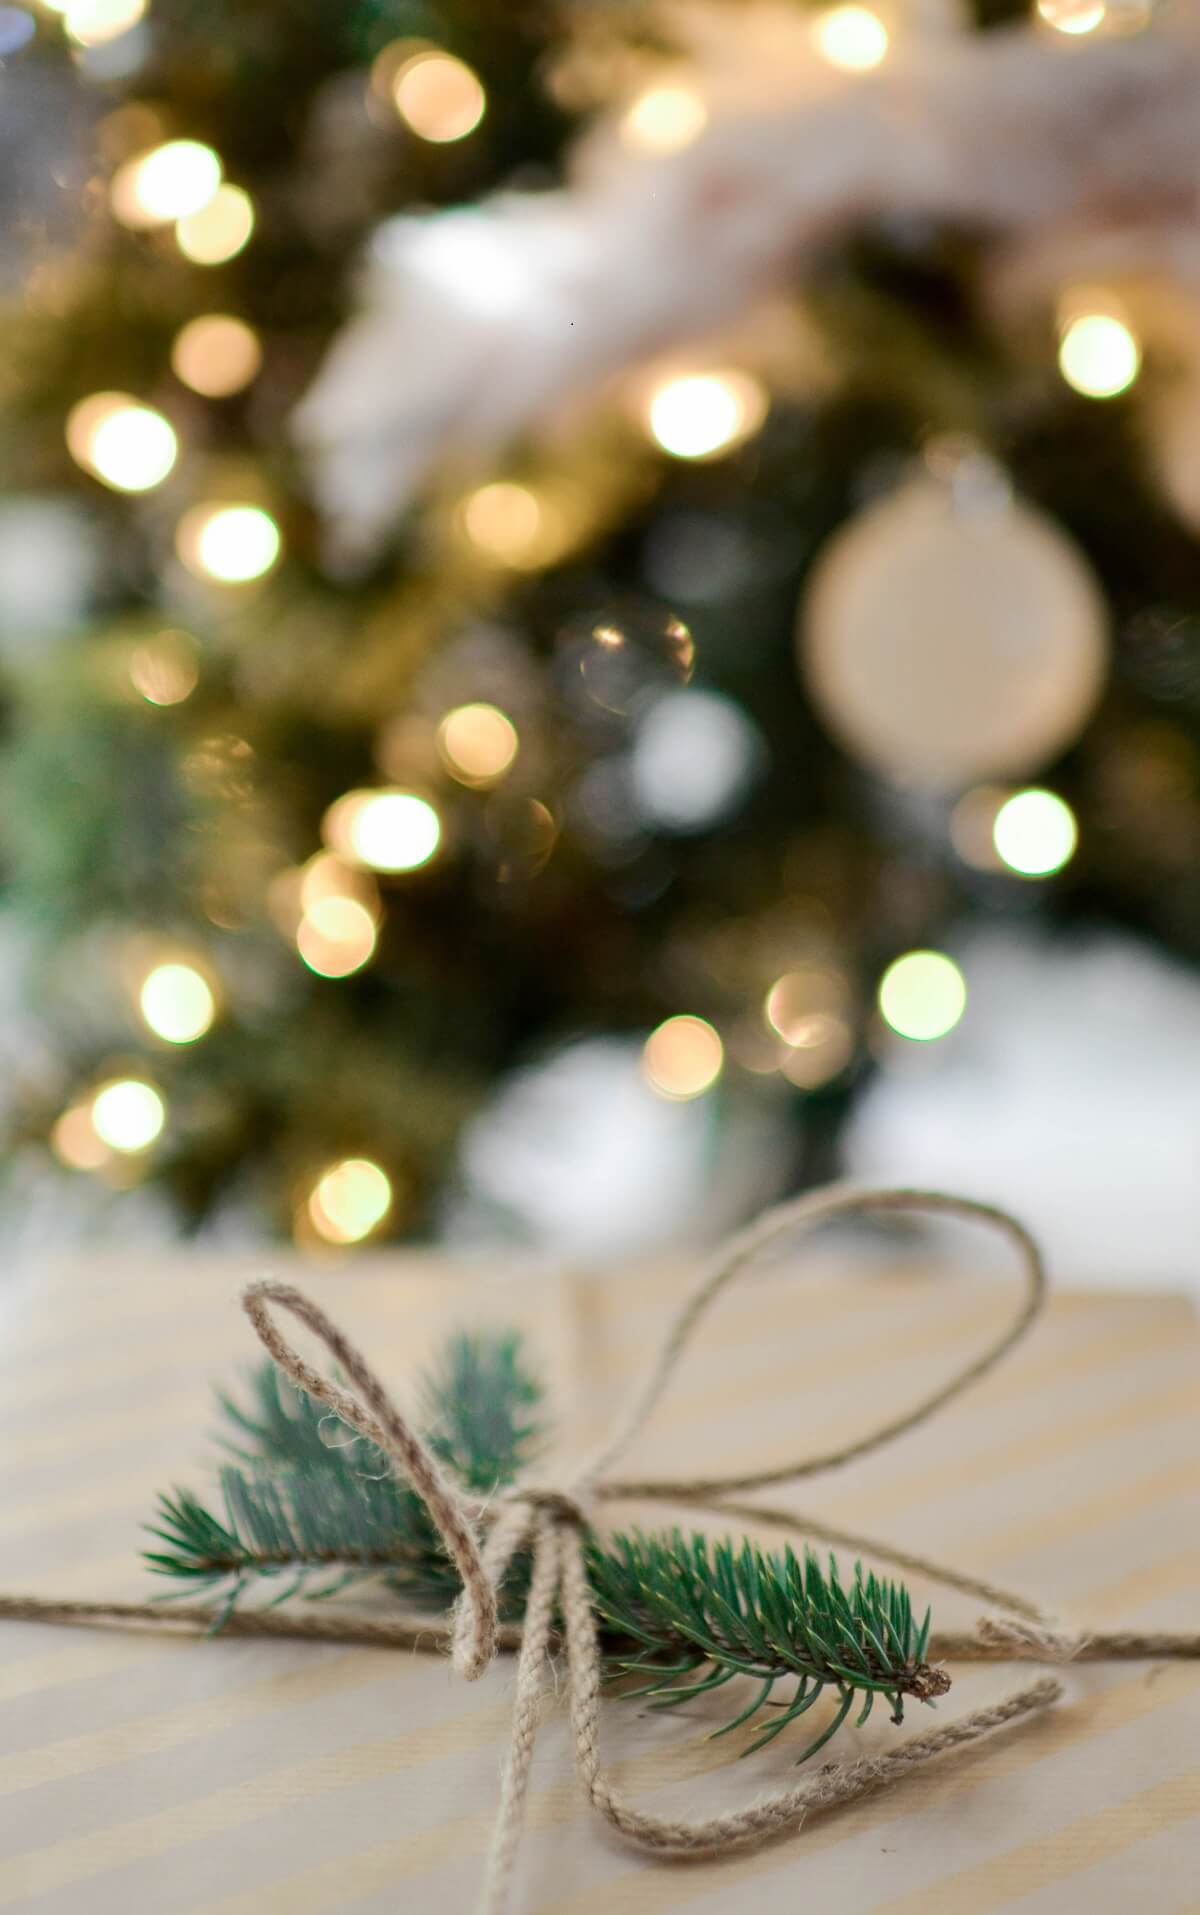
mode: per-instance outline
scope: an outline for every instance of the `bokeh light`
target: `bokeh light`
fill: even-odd
[[[37,34],[37,23],[33,16],[22,7],[10,6],[0,6],[0,60],[16,54],[34,40]]]
[[[181,252],[194,264],[212,266],[223,264],[241,252],[253,234],[256,221],[252,199],[243,188],[226,182],[220,185],[207,203],[197,211],[178,219],[175,228],[176,241]]]
[[[144,979],[139,996],[141,1014],[149,1029],[166,1042],[184,1044],[195,1042],[209,1032],[216,1014],[215,994],[206,977],[193,965],[180,961],[157,964]]]
[[[763,1009],[767,1025],[789,1046],[805,1046],[810,1043],[821,1021],[830,1018],[843,1019],[848,1012],[849,994],[845,980],[837,973],[818,966],[786,972],[776,980],[767,992]]]
[[[163,482],[173,468],[179,448],[174,429],[161,413],[124,393],[102,392],[79,401],[68,414],[65,431],[68,448],[76,463],[113,489],[133,493],[146,491]]]
[[[957,965],[948,956],[933,950],[915,950],[896,959],[885,972],[879,986],[878,1001],[883,1018],[895,1033],[912,1041],[927,1042],[946,1036],[959,1022],[965,1009],[967,996],[965,980]]]
[[[142,1078],[122,1077],[113,1080],[98,1091],[92,1102],[91,1113],[93,1126],[99,1138],[112,1149],[127,1154],[137,1154],[149,1148],[161,1134],[166,1120],[166,1106],[159,1091]]]
[[[1091,398],[1110,398],[1126,390],[1137,378],[1141,365],[1141,349],[1137,338],[1122,320],[1109,313],[1093,312],[1074,318],[1062,333],[1059,350],[1059,365],[1064,379],[1076,391]]]
[[[559,636],[559,661],[568,694],[582,705],[625,717],[648,711],[662,695],[690,682],[695,667],[696,647],[691,631],[675,614],[655,602],[616,603],[607,614],[598,618],[587,616],[568,625]]]
[[[777,1065],[785,1077],[798,1088],[809,1090],[818,1088],[840,1074],[851,1060],[854,1050],[850,991],[845,979],[838,973],[815,964],[780,975],[767,993],[763,1008],[765,1024],[787,1046]]]
[[[388,1215],[393,1201],[392,1181],[378,1164],[368,1159],[350,1157],[330,1167],[319,1178],[308,1199],[308,1212],[314,1229],[327,1242],[344,1245],[361,1241],[375,1231]]]
[[[1104,0],[1037,0],[1037,12],[1042,21],[1059,32],[1074,36],[1082,36],[1095,30],[1105,21],[1106,11]]]
[[[707,123],[708,111],[703,99],[693,88],[680,84],[662,84],[649,89],[632,102],[620,121],[619,134],[623,144],[636,150],[664,154],[681,150],[695,141]]]
[[[993,824],[993,841],[998,857],[1013,872],[1026,877],[1046,877],[1061,869],[1073,855],[1079,839],[1075,814],[1062,798],[1048,790],[1032,788],[1015,793],[1000,806]]]
[[[378,920],[381,906],[378,887],[371,873],[345,862],[333,854],[324,851],[313,854],[297,874],[299,882],[298,897],[301,912],[310,912],[321,902],[328,899],[353,899],[366,908],[374,920]]]
[[[297,950],[305,965],[318,976],[340,978],[354,974],[368,962],[376,949],[377,931],[374,915],[358,898],[344,895],[332,894],[316,898],[307,905],[295,933]]]
[[[125,162],[115,173],[109,190],[112,213],[119,222],[133,229],[147,228],[198,216],[218,195],[222,177],[222,163],[214,150],[201,142],[185,139],[168,141]]]
[[[62,1163],[72,1169],[91,1171],[100,1168],[109,1160],[109,1147],[98,1134],[93,1119],[93,1108],[90,1100],[72,1106],[62,1113],[52,1129],[50,1137],[51,1148]]]
[[[129,657],[128,668],[131,685],[149,704],[167,708],[185,701],[198,684],[199,672],[194,641],[183,631],[165,630],[137,645]]]
[[[466,137],[478,127],[486,112],[486,96],[479,78],[465,62],[443,51],[431,49],[416,53],[401,66],[392,82],[392,96],[397,110],[410,129],[422,139],[437,144],[453,143]]]
[[[638,813],[649,823],[668,832],[685,833],[703,831],[733,811],[746,798],[764,756],[763,738],[739,702],[719,692],[693,688],[668,691],[655,699],[638,726],[629,765],[629,783]]]
[[[442,838],[441,820],[432,803],[417,794],[393,788],[350,791],[327,810],[322,829],[326,842],[336,854],[369,869],[387,873],[401,873],[421,868],[434,857]]]
[[[652,437],[661,448],[674,457],[697,460],[719,456],[743,442],[759,428],[767,412],[767,394],[761,383],[745,373],[730,371],[672,377],[657,387],[648,404],[647,421]]]
[[[176,531],[176,548],[182,561],[196,576],[227,584],[244,584],[263,576],[273,568],[282,553],[282,540],[278,525],[268,512],[254,505],[206,503],[191,508],[182,518]]]
[[[142,20],[146,11],[146,0],[70,0],[64,11],[64,26],[69,37],[84,48],[104,45],[130,30]]]
[[[549,807],[536,798],[495,793],[489,802],[485,814],[486,829],[496,852],[495,875],[501,883],[514,883],[528,880],[542,868],[552,854],[558,835],[558,823]]]
[[[845,71],[862,72],[878,66],[886,56],[889,45],[889,34],[883,21],[868,8],[854,3],[832,7],[820,12],[813,23],[813,41],[819,53],[830,64]]]
[[[850,1026],[837,1016],[817,1014],[808,1021],[803,1033],[803,1041],[788,1048],[779,1064],[780,1073],[798,1089],[817,1090],[843,1073],[854,1056],[854,1036]]]
[[[255,378],[262,364],[262,349],[257,335],[247,323],[235,316],[215,313],[198,316],[183,327],[174,340],[171,351],[171,367],[181,382],[204,397],[226,397],[241,390]]]
[[[496,481],[479,487],[463,500],[460,509],[463,528],[473,545],[490,557],[519,569],[538,565],[542,556],[545,516],[543,504],[531,489],[516,482]]]
[[[700,1017],[684,1014],[668,1018],[651,1033],[643,1046],[642,1061],[643,1075],[653,1090],[662,1096],[677,1101],[685,1101],[701,1095],[713,1086],[721,1074],[724,1058],[722,1039],[712,1025]]]
[[[507,772],[515,760],[519,747],[518,733],[510,718],[495,706],[485,702],[476,702],[457,707],[446,714],[438,727],[437,741],[440,754],[450,774],[464,784],[478,786],[494,782]]]

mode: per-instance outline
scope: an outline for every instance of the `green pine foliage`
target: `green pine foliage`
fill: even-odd
[[[833,1556],[826,1573],[812,1550],[766,1554],[745,1540],[741,1546],[675,1530],[669,1536],[617,1535],[606,1545],[589,1544],[588,1561],[597,1612],[606,1633],[633,1646],[609,1653],[611,1671],[649,1677],[633,1694],[653,1697],[651,1707],[672,1707],[722,1686],[739,1675],[753,1678],[757,1686],[748,1704],[716,1733],[726,1734],[770,1704],[777,1683],[797,1678],[792,1700],[742,1753],[763,1747],[833,1688],[841,1699],[835,1716],[799,1759],[806,1760],[829,1740],[860,1696],[859,1725],[866,1722],[878,1694],[887,1697],[895,1723],[902,1720],[904,1694],[928,1701],[949,1687],[949,1678],[924,1663],[930,1628],[930,1613],[917,1625],[906,1589],[855,1568],[854,1581],[844,1589]]]
[[[428,1607],[448,1606],[457,1592],[457,1577],[419,1496],[395,1475],[383,1453],[302,1391],[294,1390],[267,1361],[253,1373],[248,1407],[223,1394],[219,1400],[227,1424],[222,1443],[231,1458],[218,1471],[223,1513],[217,1517],[186,1489],[161,1496],[152,1533],[164,1547],[145,1553],[151,1571],[177,1579],[185,1590],[219,1593],[218,1625],[251,1586],[280,1579],[274,1603],[298,1594],[326,1598],[356,1581],[380,1577],[407,1600]],[[476,1337],[460,1333],[452,1338],[421,1385],[426,1440],[466,1489],[484,1495],[510,1481],[535,1452],[541,1428],[536,1416],[540,1388],[523,1364],[517,1336]],[[510,1578],[509,1605],[520,1607],[521,1565]]]
[[[907,1695],[929,1703],[949,1687],[949,1676],[925,1663],[931,1617],[916,1622],[907,1590],[856,1567],[847,1587],[832,1556],[826,1571],[812,1551],[772,1553],[676,1531],[588,1538],[586,1556],[607,1675],[654,1708],[675,1708],[745,1676],[755,1683],[749,1702],[716,1733],[735,1729],[775,1703],[776,1685],[795,1683],[790,1697],[744,1752],[760,1749],[830,1692],[838,1698],[836,1712],[798,1759],[804,1761],[826,1743],[858,1702],[861,1725],[881,1694],[899,1723]],[[220,1469],[221,1514],[185,1489],[160,1496],[147,1565],[176,1584],[170,1595],[214,1594],[216,1630],[251,1589],[265,1591],[270,1606],[300,1595],[324,1599],[364,1579],[376,1579],[414,1605],[445,1609],[456,1596],[459,1581],[418,1495],[394,1474],[384,1453],[280,1377],[269,1362],[255,1371],[248,1405],[222,1395],[224,1463]],[[420,1389],[426,1436],[441,1460],[467,1490],[482,1496],[513,1481],[535,1453],[541,1436],[540,1391],[515,1335],[458,1335],[451,1339]],[[518,1555],[506,1580],[501,1606],[509,1617],[521,1614],[528,1577],[528,1557]]]

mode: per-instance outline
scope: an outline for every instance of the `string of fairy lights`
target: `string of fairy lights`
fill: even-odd
[[[269,888],[269,916],[311,974],[329,981],[349,978],[371,963],[385,913],[384,885],[420,872],[447,853],[447,820],[433,792],[396,782],[346,791],[324,814],[321,845],[300,868],[282,871]],[[751,1041],[686,1010],[665,1018],[646,1038],[641,1058],[645,1084],[664,1100],[689,1101],[713,1092],[728,1066],[775,1074],[804,1092],[832,1083],[849,1068],[861,1040],[862,1013],[849,980],[834,965],[813,963],[781,972],[753,1010]],[[259,210],[211,146],[172,136],[120,160],[107,184],[110,217],[129,232],[164,235],[189,265],[217,268],[253,242]],[[685,461],[719,459],[760,432],[771,402],[766,384],[746,367],[691,364],[640,375],[632,390],[638,426],[664,456]],[[1068,804],[1050,789],[985,787],[967,791],[949,820],[952,848],[970,867],[1039,882],[1062,870],[1077,849],[1077,824]],[[67,449],[80,469],[105,488],[136,497],[166,484],[185,451],[169,415],[134,393],[113,390],[80,396],[63,421]],[[430,43],[404,39],[377,55],[366,82],[372,103],[394,112],[413,137],[439,145],[468,139],[485,120],[489,105],[481,79],[462,59]],[[170,1111],[150,1067],[115,1070],[72,1100],[54,1126],[52,1145],[63,1165],[100,1173],[150,1153],[168,1127]],[[280,524],[263,498],[197,497],[182,506],[174,528],[174,554],[189,576],[217,592],[255,589],[287,558]],[[500,477],[466,492],[456,505],[457,536],[479,560],[517,574],[546,568],[571,547],[571,513],[550,485]],[[1142,346],[1117,296],[1103,287],[1069,287],[1060,301],[1058,365],[1074,391],[1100,402],[1126,390],[1139,376]],[[211,960],[195,951],[146,945],[131,991],[142,1026],[162,1046],[185,1047],[202,1042],[226,1010],[226,992]],[[896,956],[876,982],[873,1014],[878,1031],[905,1044],[935,1044],[953,1030],[967,1011],[967,986],[959,966],[943,951],[916,948]],[[354,1155],[322,1166],[298,1200],[295,1231],[300,1242],[351,1246],[384,1232],[399,1203],[395,1177],[377,1161]],[[245,318],[215,306],[187,320],[170,346],[170,368],[181,385],[202,398],[220,400],[249,388],[263,369],[264,344]],[[446,709],[435,726],[435,750],[442,772],[468,791],[501,787],[522,754],[518,724],[499,704],[475,699]],[[710,116],[703,92],[673,72],[633,97],[617,123],[621,143],[645,154],[678,152],[700,136]],[[812,19],[813,46],[830,66],[865,74],[886,59],[896,29],[885,11],[847,3],[821,8]],[[197,646],[186,632],[167,629],[134,648],[127,667],[133,690],[151,706],[167,708],[186,702],[200,681]],[[39,0],[81,52],[110,44],[141,26],[148,0]],[[1068,35],[1137,30],[1149,13],[1143,0],[1037,0],[1045,28]]]

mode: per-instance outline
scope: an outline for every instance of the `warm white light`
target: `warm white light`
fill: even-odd
[[[96,1132],[91,1103],[70,1106],[59,1118],[51,1131],[50,1140],[51,1146],[59,1160],[69,1168],[81,1170],[96,1170],[108,1160],[109,1148]]]
[[[481,701],[458,707],[446,714],[438,728],[437,739],[439,750],[448,769],[460,782],[475,785],[491,783],[503,776],[515,760],[519,745],[518,733],[511,720],[495,706]]]
[[[1104,22],[1106,13],[1105,0],[1037,0],[1037,11],[1042,20],[1059,32],[1075,36],[1083,35],[1093,31]]]
[[[184,564],[197,576],[231,584],[246,583],[268,573],[279,559],[283,544],[278,526],[267,512],[256,506],[204,504],[191,508],[182,518],[176,531],[176,548]]]
[[[208,146],[193,140],[171,140],[122,164],[112,179],[110,198],[114,217],[131,228],[149,227],[196,216],[213,202],[221,185],[222,167],[218,155]]]
[[[769,1027],[790,1047],[807,1047],[819,1036],[822,1025],[830,1019],[840,1019],[848,1004],[847,988],[842,978],[835,973],[816,967],[786,973],[776,980],[768,992],[764,1004],[764,1016]]]
[[[886,1022],[897,1034],[914,1041],[931,1041],[946,1035],[961,1019],[966,1003],[966,985],[960,969],[948,956],[932,950],[916,950],[896,959],[884,974],[879,987],[879,1008]]]
[[[255,218],[253,203],[248,193],[238,186],[223,182],[201,209],[177,220],[175,229],[176,241],[183,255],[195,264],[210,266],[219,265],[236,256],[247,244],[254,230]]]
[[[166,707],[183,702],[195,688],[199,675],[193,642],[184,633],[167,630],[137,646],[129,658],[129,676],[134,689],[150,704]]]
[[[134,1154],[149,1148],[161,1133],[165,1122],[166,1108],[160,1093],[144,1080],[134,1078],[116,1079],[100,1090],[93,1100],[91,1113],[93,1126],[100,1139],[112,1149],[125,1153]]]
[[[332,849],[373,870],[395,873],[414,870],[426,864],[436,853],[441,839],[441,823],[437,812],[427,800],[413,793],[394,789],[351,791],[327,812],[324,830]]]
[[[367,909],[374,920],[379,917],[379,899],[378,888],[372,875],[329,853],[319,851],[309,859],[297,875],[299,880],[299,903],[302,912],[311,914],[320,904],[331,899],[356,901]]]
[[[868,8],[853,3],[830,8],[820,13],[813,25],[813,39],[819,53],[831,64],[843,70],[861,72],[879,66],[888,52],[889,34],[882,20]]]
[[[139,23],[146,11],[146,0],[70,0],[64,11],[64,24],[69,37],[84,47],[99,46],[117,38]]]
[[[357,898],[341,895],[317,897],[305,910],[295,934],[298,953],[306,966],[319,976],[339,978],[351,975],[363,967],[374,953],[377,937],[375,921],[371,912]]]
[[[181,329],[172,346],[171,363],[176,376],[193,390],[207,397],[225,397],[242,389],[256,377],[262,363],[262,350],[256,332],[240,318],[221,314],[207,314],[192,320]]]
[[[540,552],[543,523],[543,510],[536,494],[524,485],[506,481],[497,481],[480,487],[465,498],[460,509],[463,526],[471,542],[490,557],[518,567],[536,563]]]
[[[1072,388],[1086,396],[1097,398],[1112,397],[1127,389],[1139,375],[1142,351],[1136,337],[1120,319],[1106,313],[1090,313],[1074,319],[1063,332],[1059,350],[1059,364],[1063,377]]]
[[[662,1096],[678,1101],[688,1100],[706,1092],[720,1076],[724,1060],[724,1051],[720,1035],[705,1019],[689,1015],[678,1015],[665,1020],[648,1037],[643,1048],[642,1061],[643,1074],[652,1088]]]
[[[139,999],[142,1016],[151,1031],[167,1042],[182,1044],[195,1042],[211,1028],[216,1010],[214,993],[205,977],[191,965],[181,962],[168,962],[157,966],[148,974],[142,986]]]
[[[789,972],[777,979],[765,997],[764,1010],[765,1023],[788,1047],[777,1063],[784,1076],[799,1089],[815,1090],[843,1072],[854,1053],[854,1036],[848,1019],[849,993],[845,980],[838,973],[813,966]]]
[[[486,94],[476,74],[460,59],[435,49],[416,53],[399,69],[392,83],[392,96],[397,110],[413,132],[430,143],[452,143],[469,135],[482,122],[486,109]]]
[[[758,381],[740,372],[720,372],[669,379],[654,392],[648,408],[648,423],[652,436],[663,450],[679,458],[704,459],[723,453],[752,435],[761,424],[767,409],[766,392]]]
[[[68,448],[78,464],[110,487],[127,492],[143,492],[161,483],[173,469],[179,447],[174,429],[161,413],[120,392],[97,393],[75,404],[68,416],[65,429]]]
[[[622,143],[639,150],[665,154],[683,149],[697,138],[707,122],[708,114],[704,100],[691,88],[676,84],[652,87],[632,103],[621,120],[619,130]]]
[[[1035,788],[1016,793],[1001,806],[994,820],[993,839],[997,855],[1008,868],[1022,876],[1045,877],[1061,869],[1072,857],[1079,839],[1076,820],[1070,807],[1053,792]]]
[[[801,1090],[816,1090],[841,1074],[850,1062],[854,1051],[854,1038],[850,1027],[837,1016],[814,1013],[804,1028],[801,1040],[786,1051],[779,1066],[784,1077]]]
[[[329,1168],[317,1182],[308,1200],[308,1212],[314,1228],[328,1243],[345,1244],[361,1241],[379,1226],[390,1210],[393,1196],[391,1181],[379,1165],[369,1160],[354,1158],[345,1160]]]

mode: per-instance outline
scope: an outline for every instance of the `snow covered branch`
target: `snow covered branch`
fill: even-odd
[[[1147,232],[1181,258],[1200,226],[1200,36],[1194,27],[1086,45],[1032,32],[933,38],[896,52],[870,77],[835,76],[803,43],[772,64],[764,111],[712,102],[706,126],[686,149],[664,156],[628,152],[607,121],[580,142],[567,188],[539,195],[501,195],[476,207],[392,221],[377,233],[364,292],[364,310],[337,342],[296,420],[323,504],[347,545],[369,546],[387,530],[445,452],[490,452],[625,367],[729,324],[766,293],[797,276],[834,237],[867,221],[911,216],[1078,249],[1081,234]]]

